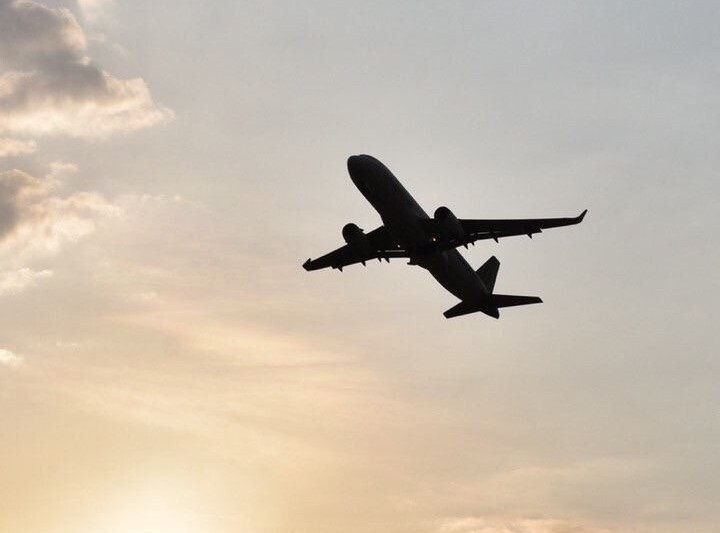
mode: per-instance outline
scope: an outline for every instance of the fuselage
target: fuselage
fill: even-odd
[[[456,249],[437,251],[433,236],[427,232],[428,225],[422,222],[430,218],[422,208],[388,168],[378,160],[368,155],[353,155],[347,161],[348,171],[353,182],[363,195],[379,214],[384,224],[390,233],[405,249],[411,251],[411,264],[416,264],[428,270],[443,287],[461,300],[480,303],[489,297],[489,293],[477,273]]]

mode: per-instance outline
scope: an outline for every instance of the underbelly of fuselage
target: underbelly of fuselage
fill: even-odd
[[[440,251],[434,248],[434,243],[430,235],[428,235],[422,222],[423,217],[412,213],[396,212],[382,217],[384,223],[388,230],[411,254],[410,262],[429,271],[434,278],[447,290],[458,298],[464,301],[480,301],[488,294],[479,277],[457,249],[453,249]]]
[[[480,301],[488,295],[479,277],[460,253],[456,249],[433,253],[426,261],[427,266],[423,265],[444,288],[463,301]]]

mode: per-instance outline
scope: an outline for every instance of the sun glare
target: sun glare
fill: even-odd
[[[208,533],[208,524],[203,523],[203,514],[199,513],[194,501],[180,491],[167,487],[146,487],[146,488],[128,493],[113,505],[109,504],[105,509],[98,521],[99,526],[90,533]]]

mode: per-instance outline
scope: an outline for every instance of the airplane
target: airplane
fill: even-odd
[[[427,270],[446,289],[461,301],[443,313],[446,319],[479,312],[499,319],[499,308],[542,303],[538,296],[505,295],[493,293],[500,263],[494,255],[475,271],[456,248],[460,246],[467,247],[479,240],[492,239],[496,242],[501,238],[519,235],[533,236],[545,229],[579,224],[585,217],[587,209],[576,217],[533,219],[458,219],[450,209],[444,206],[437,208],[431,219],[388,168],[377,159],[369,155],[351,155],[346,162],[351,180],[382,218],[383,225],[367,233],[352,222],[347,224],[341,229],[345,245],[314,260],[309,259],[302,265],[307,272],[330,267],[342,271],[344,267],[359,263],[364,264],[373,259],[389,261],[395,258],[409,258],[408,265],[417,265]]]

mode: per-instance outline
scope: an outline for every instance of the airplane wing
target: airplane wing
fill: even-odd
[[[459,219],[464,233],[464,238],[469,242],[486,239],[495,239],[512,236],[521,235],[531,236],[545,229],[580,224],[588,211],[584,210],[578,217],[560,218],[522,219]]]
[[[461,229],[460,236],[448,239],[439,238],[437,242],[448,248],[452,248],[460,246],[465,246],[479,240],[492,239],[497,242],[499,238],[521,235],[526,235],[531,238],[533,234],[541,232],[545,229],[580,224],[588,211],[584,210],[578,217],[558,218],[516,219],[458,219]],[[437,235],[442,233],[437,227],[438,223],[435,219],[429,219]]]
[[[330,267],[341,271],[346,266],[358,263],[362,263],[374,259],[389,261],[390,258],[409,258],[407,251],[392,237],[383,225],[365,235],[366,239],[362,242],[356,245],[347,244],[314,260],[308,259],[302,266],[308,271],[317,270]]]
[[[540,218],[480,220],[460,219],[465,238],[472,242],[484,239],[497,239],[503,237],[511,237],[515,235],[526,235],[532,238],[533,233],[539,233],[546,229],[579,224],[585,217],[587,209],[575,217],[563,218]]]

